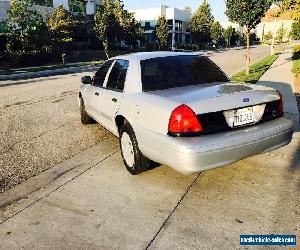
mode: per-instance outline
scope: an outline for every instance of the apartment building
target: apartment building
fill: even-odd
[[[134,14],[136,19],[140,22],[145,35],[152,44],[156,41],[155,28],[157,21],[158,17],[165,17],[168,23],[169,27],[169,44],[174,48],[176,43],[184,44],[191,43],[191,34],[188,25],[191,19],[191,14],[183,10],[174,7],[170,7],[165,5],[160,6],[155,8],[150,8],[131,10]]]

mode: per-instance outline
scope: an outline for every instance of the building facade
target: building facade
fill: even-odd
[[[10,8],[10,4],[12,0],[0,0],[0,22],[6,19],[7,17],[7,13]],[[99,5],[100,5],[100,0],[85,0],[86,8],[86,14],[90,15],[94,15],[96,11],[96,6]],[[70,10],[69,5],[69,1],[67,0],[53,0],[53,7],[55,8],[62,5],[66,10]],[[52,7],[48,7],[36,5],[37,10],[42,12],[42,13],[51,11],[53,9]]]
[[[160,7],[155,8],[151,8],[132,10],[137,20],[140,21],[144,34],[151,43],[155,43],[157,39],[156,40],[155,30],[156,24],[159,17],[165,17],[168,23],[169,27],[169,43],[174,50],[176,43],[184,44],[191,43],[191,34],[188,25],[191,19],[191,14],[183,10],[174,7],[170,7],[165,5],[161,5]]]
[[[0,21],[5,20],[7,17],[7,13],[10,8],[10,1],[2,1],[0,0]]]

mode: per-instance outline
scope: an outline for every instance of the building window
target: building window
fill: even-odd
[[[151,22],[147,21],[145,23],[145,29],[148,30],[149,30],[151,26],[150,27],[150,23]]]

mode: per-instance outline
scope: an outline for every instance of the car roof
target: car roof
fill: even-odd
[[[119,59],[128,60],[141,61],[154,58],[163,57],[175,56],[190,55],[204,55],[204,53],[194,52],[180,52],[162,51],[156,51],[154,52],[140,52],[122,55],[111,58],[109,59]]]

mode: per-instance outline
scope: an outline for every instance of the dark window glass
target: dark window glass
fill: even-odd
[[[107,61],[103,64],[101,66],[97,72],[96,73],[93,79],[93,85],[98,86],[103,86],[103,84],[105,80],[106,75],[113,62],[113,60],[108,60],[110,61]]]
[[[188,56],[176,56],[156,58],[141,61],[142,79],[143,90],[146,91],[167,89],[171,88],[209,83],[216,82],[228,82],[229,80],[223,71],[221,71],[219,67],[206,57],[202,56],[186,55]]]
[[[117,60],[113,66],[113,67],[110,73],[107,84],[106,88],[114,89],[123,90],[126,77],[126,75],[128,67],[128,61],[124,60]]]

